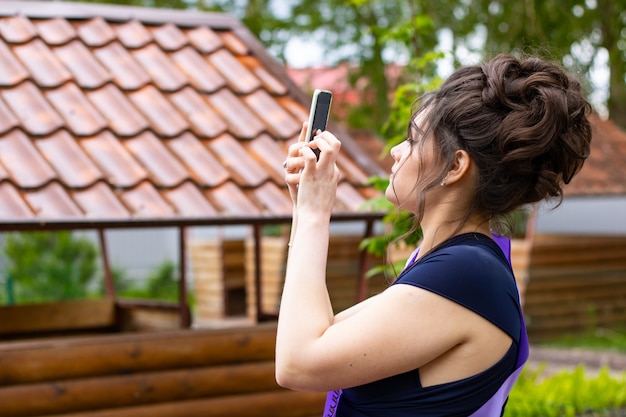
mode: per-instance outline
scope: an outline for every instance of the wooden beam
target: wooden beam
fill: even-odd
[[[62,339],[6,343],[0,344],[0,385],[5,385],[97,376],[124,374],[135,372],[166,370],[268,360],[273,360],[276,334],[276,322],[251,327],[214,330],[182,330]]]
[[[0,415],[7,417],[23,417],[125,407],[160,403],[276,390],[280,390],[274,379],[274,364],[271,360],[266,362],[154,372],[139,373],[135,374],[29,384],[0,388]]]
[[[234,416],[257,417],[305,417],[322,414],[326,393],[299,392],[283,390],[267,392],[222,397],[211,399],[205,399],[173,402],[135,407],[130,407],[96,411],[66,414],[57,414],[53,417],[230,417]]]
[[[113,299],[92,299],[88,300],[76,300],[48,303],[4,306],[0,307],[0,335],[18,334],[72,330],[106,328],[114,327],[116,323],[115,318],[115,307]]]

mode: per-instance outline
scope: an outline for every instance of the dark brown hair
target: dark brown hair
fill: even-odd
[[[466,150],[478,169],[478,182],[473,206],[469,208],[465,221],[473,210],[479,210],[493,221],[521,206],[552,197],[560,204],[563,194],[563,184],[568,183],[581,168],[590,151],[591,129],[588,119],[591,108],[582,91],[580,83],[563,71],[558,65],[536,58],[518,59],[509,55],[500,55],[480,65],[461,67],[448,78],[439,90],[422,97],[420,106],[413,112],[409,130],[422,129],[425,137],[433,137],[436,156],[441,169],[418,181],[423,182],[418,204],[421,210],[417,220],[421,220],[423,209],[424,191],[437,185],[451,167],[455,150]],[[424,126],[414,126],[415,116],[425,110]]]

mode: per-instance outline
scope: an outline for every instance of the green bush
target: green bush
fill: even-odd
[[[89,288],[96,276],[96,266],[97,250],[94,244],[86,238],[79,238],[66,231],[60,232],[33,232],[9,234],[5,240],[4,253],[7,263],[4,280],[6,284],[0,294],[0,302],[5,303],[9,302],[30,303],[84,298],[88,296]]]
[[[581,365],[573,370],[564,370],[554,375],[543,377],[544,367],[533,370],[524,369],[518,381],[511,392],[505,412],[505,417],[572,417],[590,413],[602,414],[610,411],[626,408],[626,373],[617,375],[604,368],[594,375],[587,374]]]
[[[139,285],[132,283],[132,281],[125,277],[123,271],[115,269],[113,272],[117,295],[122,298],[141,299],[147,299],[165,301],[178,301],[179,285],[177,275],[177,271],[173,262],[168,260],[157,267],[149,274],[146,280]]]

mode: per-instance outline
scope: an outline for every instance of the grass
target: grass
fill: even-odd
[[[552,341],[542,343],[542,346],[562,348],[578,348],[596,350],[605,350],[626,353],[626,329],[615,329],[600,328],[578,335],[568,335]]]

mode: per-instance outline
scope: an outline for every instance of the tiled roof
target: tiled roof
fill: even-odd
[[[288,217],[292,211],[281,165],[289,143],[296,139],[302,122],[307,118],[309,97],[291,81],[283,67],[265,52],[258,41],[235,18],[220,14],[72,3],[7,1],[0,3],[0,226],[6,230],[14,224],[132,222],[148,219],[173,223],[180,220],[270,217]],[[368,176],[384,172],[348,135],[342,135],[344,146],[338,163],[343,172],[335,214],[357,215],[361,204],[374,193],[365,183]]]
[[[604,120],[594,114],[591,118],[593,133],[590,156],[577,176],[564,189],[566,196],[626,196],[626,132],[609,120]]]

